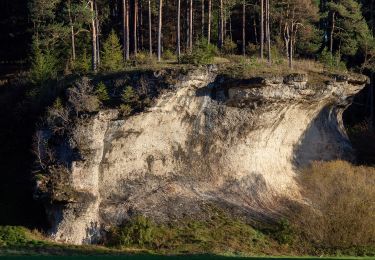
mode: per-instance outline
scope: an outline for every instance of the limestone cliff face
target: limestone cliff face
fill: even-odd
[[[50,205],[49,212],[54,225],[51,235],[56,240],[77,244],[96,243],[110,226],[120,224],[135,215],[141,214],[159,221],[166,221],[200,213],[201,207],[208,203],[214,203],[255,219],[271,216],[278,210],[277,198],[285,197],[300,200],[299,189],[295,179],[299,169],[313,160],[351,159],[351,147],[342,124],[342,113],[349,103],[350,98],[364,87],[367,79],[359,77],[334,77],[326,83],[310,84],[307,75],[291,75],[284,77],[263,77],[240,80],[218,77],[214,69],[203,69],[191,73],[177,82],[175,89],[158,97],[156,104],[146,111],[122,120],[117,110],[104,110],[85,119],[83,123],[76,126],[71,137],[78,143],[80,158],[71,160],[67,173],[69,186],[75,193],[74,199],[58,205]]]

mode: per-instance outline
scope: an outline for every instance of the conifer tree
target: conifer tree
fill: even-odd
[[[120,41],[114,30],[113,29],[104,43],[103,45],[102,58],[101,69],[105,70],[106,71],[117,71],[123,68],[123,59],[121,46]]]
[[[371,33],[361,11],[361,5],[355,0],[344,0],[336,1],[330,0],[327,4],[327,9],[329,22],[330,49],[331,53],[338,51],[340,55],[350,56],[354,56],[358,50],[368,45],[372,38]]]
[[[33,44],[33,60],[30,73],[31,79],[34,83],[39,84],[55,77],[57,73],[56,69],[57,61],[53,54],[52,54],[50,50],[47,49],[42,51],[39,45],[37,39]]]

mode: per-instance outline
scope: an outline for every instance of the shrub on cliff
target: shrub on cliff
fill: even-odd
[[[135,91],[133,87],[129,86],[127,86],[123,91],[121,98],[123,102],[124,103],[120,105],[120,111],[123,115],[124,116],[129,116],[134,110],[134,109],[138,108],[140,104],[139,100],[139,96],[137,92]]]
[[[100,101],[103,103],[108,102],[110,98],[108,92],[107,86],[102,82],[101,82],[96,86],[95,91],[95,93],[99,100]]]
[[[218,52],[217,47],[211,44],[207,44],[207,40],[205,39],[201,39],[203,40],[198,41],[195,46],[193,52],[184,54],[181,58],[181,63],[199,65],[208,64],[212,63],[215,56]]]
[[[354,166],[347,162],[339,161],[325,163],[323,162],[316,162],[301,174],[299,181],[303,189],[303,194],[306,198],[307,205],[299,209],[292,219],[296,230],[300,233],[300,237],[301,241],[307,241],[314,249],[336,253],[339,251],[345,254],[371,254],[371,247],[375,255],[375,175],[375,168],[359,166]]]
[[[72,87],[68,91],[68,100],[71,106],[78,115],[78,113],[93,112],[98,111],[100,105],[100,101],[96,95],[94,87],[91,83],[88,78],[84,77]]]

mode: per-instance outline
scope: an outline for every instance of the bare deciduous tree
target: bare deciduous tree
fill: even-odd
[[[32,151],[35,157],[36,162],[38,166],[39,167],[43,170],[46,170],[53,162],[55,157],[53,151],[53,150],[48,147],[48,138],[47,133],[42,130],[38,130],[33,137],[33,140]]]
[[[314,5],[308,0],[287,0],[278,4],[282,6],[285,11],[284,20],[283,18],[284,26],[284,38],[286,54],[288,58],[289,67],[292,68],[293,66],[294,47],[297,40],[298,32],[302,28],[304,28],[308,21],[313,21],[318,19],[318,11],[315,5]]]
[[[76,85],[68,90],[68,100],[70,104],[76,113],[78,114],[82,112],[94,112],[98,110],[100,105],[100,102],[94,92],[94,86],[92,85],[87,77],[83,77],[81,81],[77,82]]]

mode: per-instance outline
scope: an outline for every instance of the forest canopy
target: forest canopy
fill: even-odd
[[[148,63],[152,60],[177,60],[181,62],[195,63],[206,62],[210,60],[204,53],[215,55],[243,55],[259,57],[273,63],[273,58],[282,57],[288,59],[289,66],[293,67],[293,58],[308,58],[322,61],[325,65],[335,67],[347,67],[370,72],[375,69],[374,12],[374,0],[284,0],[278,1],[264,0],[124,0],[31,0],[28,5],[32,31],[31,57],[33,78],[36,83],[57,75],[75,72],[86,73],[90,71],[116,71],[124,67],[143,62]],[[198,58],[190,55],[200,55]]]

